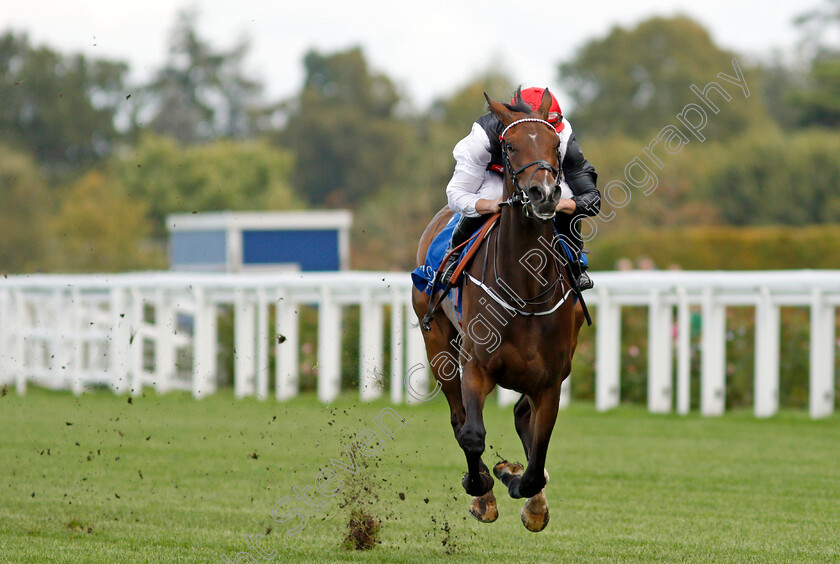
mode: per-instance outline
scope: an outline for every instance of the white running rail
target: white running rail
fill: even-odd
[[[429,373],[421,333],[410,304],[410,282],[408,274],[375,272],[220,274],[155,272],[111,275],[37,275],[0,277],[0,385],[11,385],[24,394],[28,383],[80,393],[89,385],[108,385],[117,393],[139,394],[148,385],[162,392],[172,389],[191,390],[196,398],[215,392],[217,368],[218,306],[234,308],[234,385],[236,396],[269,397],[269,347],[275,347],[274,396],[280,401],[298,394],[299,338],[298,308],[302,303],[318,305],[318,396],[323,402],[333,401],[340,391],[342,307],[360,306],[360,397],[367,401],[381,396],[386,338],[390,340],[391,402],[418,401],[405,391],[405,373],[411,373],[411,388],[420,394],[429,392]],[[648,307],[648,408],[652,413],[689,412],[690,341],[689,328],[691,307],[702,310],[701,414],[722,415],[725,405],[726,306],[756,307],[755,415],[763,418],[777,413],[780,370],[780,306],[807,306],[811,313],[809,414],[816,419],[834,413],[835,317],[840,300],[840,271],[660,272],[593,272],[597,286],[586,295],[596,321],[596,408],[603,411],[616,407],[620,398],[621,305]],[[507,405],[518,395],[502,389],[498,399]],[[386,305],[390,311],[390,335],[384,335]],[[561,403],[568,404],[568,389]]]

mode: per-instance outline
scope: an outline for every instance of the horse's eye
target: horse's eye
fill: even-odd
[[[507,143],[506,146],[507,151],[510,152],[514,152],[515,150],[511,144],[509,143]]]

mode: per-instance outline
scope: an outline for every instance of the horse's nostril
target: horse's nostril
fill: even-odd
[[[528,190],[529,199],[534,203],[540,203],[545,200],[545,194],[541,187],[531,186]]]

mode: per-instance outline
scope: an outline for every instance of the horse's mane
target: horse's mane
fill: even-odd
[[[514,93],[513,99],[513,103],[502,103],[506,108],[512,111],[526,114],[530,115],[533,111],[531,107],[521,99],[521,86],[519,86]]]

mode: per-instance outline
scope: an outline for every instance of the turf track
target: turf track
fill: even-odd
[[[320,468],[339,458],[356,433],[369,427],[386,402],[362,405],[349,395],[331,406],[322,406],[310,395],[285,403],[236,400],[226,391],[198,402],[183,393],[127,399],[102,391],[80,397],[34,389],[22,397],[10,390],[0,401],[0,562],[221,562],[248,548],[244,535],[263,535],[260,544],[275,562],[590,562],[595,561],[840,562],[840,416],[814,422],[801,412],[787,412],[770,420],[758,421],[745,411],[718,418],[652,416],[636,406],[598,414],[588,405],[577,405],[561,413],[549,453],[551,524],[540,535],[527,532],[518,520],[521,501],[510,499],[497,483],[501,516],[494,525],[480,524],[466,515],[468,499],[459,485],[465,461],[451,434],[446,407],[440,398],[418,407],[397,406],[406,426],[389,425],[395,434],[374,457],[355,456],[362,465],[352,480],[342,471],[343,491],[325,501],[300,533],[291,537],[285,533],[297,520],[277,524],[270,518],[273,504],[296,488],[312,486]],[[490,402],[486,410],[489,464],[500,458],[522,459],[510,412]],[[378,546],[364,553],[342,548],[351,509],[363,509],[382,522]]]

